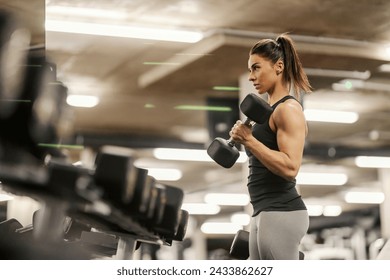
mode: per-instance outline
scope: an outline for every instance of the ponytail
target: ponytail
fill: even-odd
[[[295,48],[294,44],[291,38],[285,34],[283,34],[277,37],[276,41],[282,50],[284,57],[283,61],[285,66],[285,70],[283,73],[283,78],[291,85],[292,85],[295,92],[299,98],[300,89],[307,93],[311,92],[312,88],[306,75],[304,71],[298,55]]]
[[[283,61],[285,68],[283,72],[283,79],[292,87],[298,99],[299,98],[301,90],[307,93],[312,92],[312,88],[306,75],[304,71],[301,63],[292,40],[287,34],[282,34],[275,39],[277,40],[268,39],[264,39],[258,42],[254,45],[250,51],[250,55],[255,54],[259,55],[271,60],[274,64],[280,59]]]

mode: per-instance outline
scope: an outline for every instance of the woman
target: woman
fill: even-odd
[[[304,203],[297,191],[295,178],[298,172],[302,161],[305,138],[308,131],[301,104],[289,92],[294,91],[298,99],[300,91],[311,92],[311,86],[304,72],[292,40],[289,36],[282,34],[276,40],[264,39],[255,44],[250,51],[248,64],[249,70],[249,79],[253,84],[259,94],[268,93],[268,102],[274,109],[268,120],[263,124],[256,124],[252,127],[245,125],[239,120],[229,133],[233,140],[244,145],[249,158],[249,165],[248,188],[253,208],[249,241],[250,259],[285,259],[290,260],[299,259],[299,243],[308,230],[309,222],[308,214]]]

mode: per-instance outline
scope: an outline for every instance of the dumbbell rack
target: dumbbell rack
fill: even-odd
[[[115,234],[119,239],[117,258],[131,258],[138,241],[158,244],[171,245],[172,240],[182,240],[186,222],[184,212],[179,212],[182,201],[175,193],[168,198],[173,189],[168,186],[161,188],[154,188],[154,179],[145,172],[133,173],[128,170],[133,158],[125,156],[121,151],[116,159],[118,164],[113,166],[110,155],[95,166],[100,169],[92,175],[86,170],[68,165],[53,167],[45,164],[43,159],[51,158],[62,161],[67,156],[51,145],[58,143],[73,142],[72,109],[67,105],[68,88],[57,77],[56,65],[48,59],[43,49],[30,48],[30,29],[15,18],[12,12],[0,9],[1,26],[0,31],[0,48],[3,59],[0,64],[1,72],[13,75],[0,75],[0,128],[2,133],[0,137],[0,180],[4,189],[13,194],[31,197],[42,204],[39,214],[38,222],[33,231],[33,237],[44,242],[59,243],[64,240],[63,223],[68,217],[81,220],[99,230]],[[91,189],[79,190],[78,180],[84,176],[90,184]],[[29,102],[7,102],[25,100]],[[2,48],[10,45],[16,48]],[[132,181],[129,175],[137,180]],[[62,253],[59,250],[53,253]]]
[[[110,215],[108,216],[102,213],[97,209],[91,208],[82,210],[73,208],[68,211],[68,215],[77,220],[90,225],[103,233],[115,235],[118,239],[118,246],[115,258],[118,259],[133,259],[132,255],[136,248],[137,242],[157,244],[160,245],[172,245],[166,241],[161,237],[151,232],[142,226],[136,221],[133,218],[123,214],[118,210],[114,208],[110,208]]]
[[[2,163],[0,170],[0,176],[2,183],[2,187],[5,191],[18,195],[28,196],[42,203],[43,207],[40,216],[40,223],[38,228],[34,229],[34,237],[39,240],[46,240],[54,243],[59,242],[63,239],[62,222],[66,216],[79,220],[104,233],[115,235],[118,239],[118,245],[115,257],[117,259],[133,259],[133,255],[135,251],[137,242],[150,243],[161,245],[172,245],[169,241],[164,240],[164,238],[150,231],[141,225],[130,216],[126,215],[105,201],[96,198],[93,194],[89,198],[89,194],[81,194],[72,189],[60,189],[48,188],[47,183],[48,176],[46,166],[28,165],[19,164],[15,166]]]

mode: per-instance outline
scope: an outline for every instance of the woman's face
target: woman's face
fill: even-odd
[[[273,62],[263,57],[255,54],[249,56],[248,64],[249,74],[249,81],[253,83],[253,85],[259,94],[267,93],[272,93],[273,90],[277,81],[277,70]]]

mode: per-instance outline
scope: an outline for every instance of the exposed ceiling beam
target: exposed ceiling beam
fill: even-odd
[[[141,75],[138,80],[138,84],[141,88],[145,88],[150,85],[178,71],[184,67],[194,62],[200,58],[211,53],[218,48],[224,45],[245,47],[249,49],[256,41],[265,38],[275,38],[279,35],[275,33],[244,31],[245,30],[222,29],[217,29],[204,35],[205,39],[195,44],[180,54],[176,54],[167,60]],[[386,50],[386,46],[382,44],[364,41],[314,36],[294,35],[290,34],[291,38],[295,41],[296,46],[299,51],[303,53],[309,53],[338,56],[342,56],[390,61],[390,55]]]

